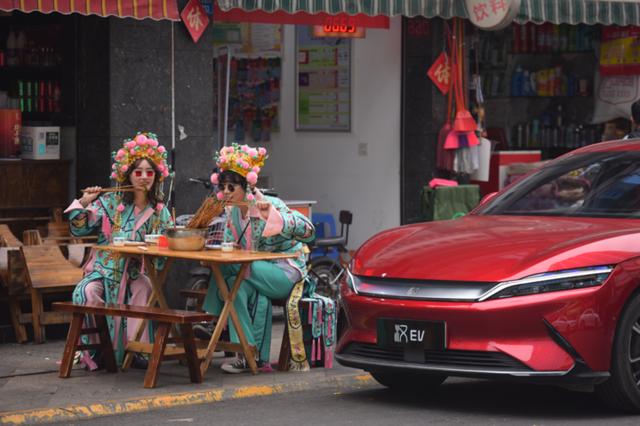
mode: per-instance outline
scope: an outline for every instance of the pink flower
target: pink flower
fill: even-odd
[[[156,204],[156,210],[157,212],[161,212],[164,208],[165,207],[164,203],[160,202]]]
[[[158,152],[163,153],[166,151],[165,147],[163,146],[159,146],[158,148]]]
[[[227,161],[227,157],[225,156],[221,156],[219,159],[219,163],[222,164],[226,163]]]
[[[111,173],[111,178],[115,180],[116,178],[117,180],[117,174],[118,173],[115,172]]]
[[[162,173],[163,177],[165,177],[165,178],[169,176],[169,172],[166,168]]]
[[[112,170],[115,170],[116,168],[116,164],[113,164],[112,166]]]
[[[217,185],[219,182],[219,174],[217,173],[213,173],[210,178],[211,183],[215,185]]]
[[[135,150],[134,149],[130,149],[130,151],[129,151],[131,155],[135,155]]]
[[[224,199],[224,195],[222,191],[220,191],[216,193],[216,198],[221,201],[222,200]]]
[[[250,148],[248,147],[250,146],[246,145],[247,144],[241,146],[241,151],[247,153],[248,153]]]
[[[117,153],[116,157],[121,157],[125,155],[126,153],[127,152],[123,149],[119,149]]]
[[[256,184],[258,179],[258,175],[254,172],[252,171],[247,174],[246,179],[249,184],[254,185]]]
[[[130,149],[131,148],[135,147],[136,146],[136,142],[134,141],[129,141],[124,144],[125,147]]]
[[[122,203],[117,206],[117,211],[119,212],[123,212],[125,209],[125,207]]]
[[[254,148],[251,148],[248,152],[248,154],[252,157],[256,157],[258,155],[258,151]]]
[[[151,156],[152,154],[153,156],[153,152],[154,152],[152,148],[148,148],[147,150],[147,154]]]
[[[160,172],[163,172],[165,170],[165,166],[163,164],[159,164],[157,167]]]
[[[148,139],[147,142],[150,146],[155,147],[157,147],[159,145],[158,141],[157,141],[153,139]]]
[[[254,166],[252,169],[252,171],[256,173],[256,174],[260,172],[260,170],[261,170],[259,166]]]
[[[258,150],[259,154],[262,156],[266,155],[267,152],[265,148],[261,147]]]
[[[121,170],[124,174],[128,169],[128,165],[124,164],[126,165],[123,165],[121,168]]]
[[[141,135],[137,135],[134,139],[137,145],[142,145],[146,143],[147,139],[147,137],[143,134],[139,134]]]
[[[253,194],[249,193],[246,197],[248,201],[252,201],[256,198],[255,197]]]

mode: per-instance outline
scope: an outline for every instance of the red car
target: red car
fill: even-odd
[[[469,215],[455,220],[407,225],[379,233],[361,245],[340,284],[337,359],[343,365],[366,369],[382,384],[395,389],[426,389],[440,384],[449,376],[508,378],[588,387],[596,390],[607,403],[624,410],[640,412],[640,140],[602,143],[579,149],[546,164],[483,202]]]

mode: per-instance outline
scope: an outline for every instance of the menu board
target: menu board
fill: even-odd
[[[296,130],[303,131],[309,130],[322,131],[350,131],[351,125],[351,39],[327,37],[313,37],[313,27],[296,26],[296,52],[297,56],[296,67]]]

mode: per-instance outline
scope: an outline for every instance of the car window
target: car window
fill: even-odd
[[[481,210],[479,214],[544,215],[567,216],[622,217],[640,217],[640,156],[635,152],[620,152],[604,153],[600,152],[578,155],[554,162],[524,179],[491,201],[487,207]]]

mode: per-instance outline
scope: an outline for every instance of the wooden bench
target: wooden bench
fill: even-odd
[[[24,285],[26,281],[25,270],[20,247],[23,245],[21,241],[17,239],[8,226],[4,224],[0,224],[0,293],[2,297],[7,299],[10,312],[10,316],[16,339],[20,343],[27,341],[27,333],[25,328],[20,321],[20,298],[15,295],[23,293]]]
[[[130,352],[137,352],[150,353],[150,359],[144,380],[144,388],[152,388],[156,386],[159,367],[163,359],[173,359],[186,358],[189,370],[191,383],[202,383],[202,377],[199,359],[192,328],[192,323],[215,320],[214,316],[207,313],[149,307],[98,303],[82,305],[69,302],[58,302],[53,304],[53,310],[72,313],[73,317],[67,338],[59,374],[60,378],[69,378],[71,371],[76,350],[101,349],[108,372],[117,372],[117,367],[105,315],[138,318],[155,321],[157,325],[154,345],[135,342],[131,342],[126,349]],[[84,334],[95,334],[99,334],[100,343],[88,345],[80,344],[79,337]],[[86,314],[94,315],[96,322],[96,328],[82,329]],[[169,332],[172,324],[177,324],[180,328],[181,337],[177,339],[169,339]],[[182,347],[167,351],[167,343],[181,343]],[[146,345],[153,347],[150,351],[144,349]]]
[[[68,323],[70,317],[56,312],[44,311],[43,294],[66,293],[71,293],[76,285],[83,278],[83,271],[66,260],[57,246],[42,245],[24,246],[20,247],[26,270],[26,289],[31,299],[32,310],[31,314],[20,313],[20,323],[32,322],[33,326],[35,343],[42,343],[45,337],[44,326],[50,324],[59,324]]]

